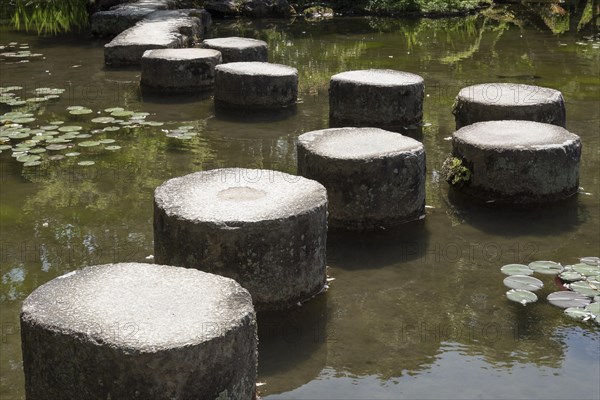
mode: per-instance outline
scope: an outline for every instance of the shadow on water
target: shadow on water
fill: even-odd
[[[327,250],[328,254],[328,263],[335,265],[335,267],[347,270],[358,270],[380,268],[399,263],[419,259],[423,249],[427,248],[429,233],[423,219],[404,224],[396,229],[391,230],[367,232],[349,232],[330,230],[328,234]]]
[[[289,391],[301,386],[315,379],[326,365],[327,358],[326,343],[326,328],[328,320],[327,304],[328,300],[327,293],[323,293],[299,307],[295,307],[289,310],[273,312],[262,312],[257,315],[259,343],[259,355],[258,380],[267,384],[266,390],[271,394]]]
[[[257,109],[255,110],[239,108],[233,108],[227,107],[218,103],[215,103],[214,112],[216,117],[222,121],[240,123],[250,123],[273,122],[283,121],[296,115],[297,111],[297,106],[295,105],[281,109],[271,109],[265,110]]]
[[[490,204],[482,203],[471,198],[453,188],[449,188],[447,195],[443,197],[448,207],[448,211],[453,219],[461,220],[485,232],[492,232],[496,235],[508,237],[522,235],[538,235],[542,236],[558,234],[573,230],[586,221],[589,213],[576,195],[560,201],[546,204],[515,207],[514,205]]]
[[[141,100],[145,103],[172,105],[193,103],[201,101],[210,100],[213,95],[213,91],[203,91],[194,93],[170,95],[167,95],[159,90],[146,88],[141,85],[139,88]]]

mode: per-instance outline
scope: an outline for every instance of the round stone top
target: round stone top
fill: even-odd
[[[223,38],[206,39],[202,42],[209,47],[217,48],[230,49],[246,49],[256,47],[266,47],[267,43],[264,41],[250,38],[236,37],[227,37]]]
[[[316,181],[297,176],[270,170],[230,168],[199,172],[168,180],[155,190],[155,204],[168,214],[192,221],[212,222],[219,225],[244,222],[249,223],[282,219],[310,211],[327,203],[326,189]]]
[[[265,62],[235,62],[219,65],[216,68],[217,71],[222,71],[230,73],[244,75],[267,76],[279,77],[286,76],[297,75],[298,72],[296,68],[284,65]]]
[[[388,69],[369,69],[367,70],[363,70],[349,71],[336,74],[331,77],[331,81],[340,81],[361,84],[380,86],[401,86],[423,84],[424,80],[421,76],[411,73]]]
[[[561,102],[563,99],[561,92],[557,90],[543,87],[523,84],[507,83],[486,83],[466,87],[460,90],[458,97],[470,102],[488,105],[505,106],[528,106],[546,103]]]
[[[367,159],[391,156],[398,154],[423,150],[423,145],[417,140],[392,132],[377,128],[361,128],[347,127],[345,128],[334,128],[314,131],[305,133],[299,136],[298,140],[301,145],[311,152],[324,157],[340,159]]]
[[[151,352],[198,344],[223,336],[232,329],[248,323],[248,319],[254,319],[254,311],[249,293],[232,279],[191,269],[160,265],[137,263],[119,263],[94,266],[70,272],[54,279],[33,291],[24,302],[22,308],[22,319],[46,329],[126,349],[130,351]]]
[[[188,48],[178,48],[176,49],[160,49],[148,50],[144,52],[143,57],[146,59],[150,58],[154,59],[179,60],[190,60],[220,57],[221,53],[217,50],[210,49]]]
[[[460,141],[478,147],[505,150],[540,150],[550,148],[564,147],[572,145],[580,140],[579,136],[572,133],[561,127],[555,125],[529,121],[506,120],[502,121],[492,121],[480,122],[469,125],[460,129],[453,134],[453,140]]]

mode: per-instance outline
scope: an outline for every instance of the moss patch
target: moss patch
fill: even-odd
[[[443,164],[442,169],[442,175],[449,184],[453,186],[465,186],[470,182],[472,175],[470,168],[466,166],[463,160],[453,156],[449,156]]]

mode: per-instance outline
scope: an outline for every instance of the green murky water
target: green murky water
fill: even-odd
[[[122,261],[145,261],[152,253],[152,195],[154,188],[168,178],[219,166],[259,167],[295,172],[295,137],[306,131],[328,127],[328,77],[345,69],[392,68],[421,74],[426,80],[425,128],[407,132],[423,141],[427,152],[427,218],[397,231],[368,236],[331,234],[328,244],[328,263],[333,280],[330,291],[302,307],[282,314],[260,315],[260,389],[266,399],[483,398],[558,398],[597,399],[600,395],[600,331],[596,326],[571,320],[544,300],[526,307],[506,301],[500,265],[546,259],[572,264],[581,256],[600,255],[600,136],[600,40],[572,33],[557,36],[541,26],[522,26],[475,16],[466,18],[417,21],[357,18],[318,22],[219,22],[213,32],[261,37],[269,41],[271,61],[296,66],[300,72],[300,103],[295,111],[267,115],[215,113],[210,97],[165,99],[142,95],[138,90],[139,70],[104,70],[102,41],[79,37],[46,38],[1,31],[1,46],[13,41],[42,57],[0,57],[1,86],[22,85],[19,96],[30,99],[40,87],[67,89],[55,100],[27,103],[25,108],[36,120],[28,125],[34,127],[60,120],[86,134],[99,126],[90,119],[109,116],[103,109],[114,107],[151,114],[145,120],[165,122],[162,126],[122,124],[119,130],[94,132],[92,138],[75,138],[73,142],[114,139],[120,150],[105,150],[107,144],[55,151],[51,154],[82,153],[56,161],[41,157],[41,165],[25,167],[4,150],[0,155],[1,188],[0,355],[0,399],[24,398],[18,322],[20,303],[31,291],[48,280],[82,266]],[[452,101],[461,86],[493,81],[529,83],[561,89],[567,102],[568,129],[582,136],[581,192],[577,197],[557,205],[525,210],[508,210],[473,205],[451,195],[438,173],[451,145],[447,139],[453,132]],[[181,125],[196,133],[185,141],[172,135]],[[76,105],[92,109],[93,114],[71,115],[65,108]],[[542,298],[555,289],[552,278],[541,277],[546,287],[539,293]]]

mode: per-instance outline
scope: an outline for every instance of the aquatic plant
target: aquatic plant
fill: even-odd
[[[14,9],[11,18],[11,24],[17,29],[23,29],[27,31],[34,30],[39,34],[54,34],[84,29],[89,25],[89,12],[96,0],[56,0],[52,1],[36,0],[14,0]]]
[[[446,181],[450,184],[454,186],[462,186],[467,184],[471,181],[472,174],[471,170],[466,166],[462,160],[453,156],[449,156],[444,162],[441,171],[442,175]]]
[[[502,267],[501,272],[509,277],[504,279],[504,285],[511,289],[505,293],[509,300],[525,305],[535,302],[539,299],[533,292],[539,290],[544,286],[542,280],[529,276],[534,272],[542,274],[557,276],[559,284],[564,290],[551,293],[547,297],[548,303],[565,309],[564,313],[569,316],[584,321],[590,320],[600,324],[600,257],[583,257],[578,264],[563,266],[559,263],[551,261],[533,261],[529,265],[519,264],[509,264]]]

